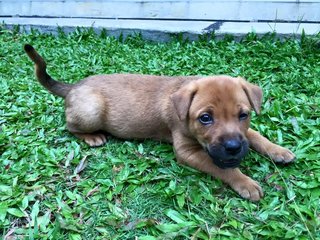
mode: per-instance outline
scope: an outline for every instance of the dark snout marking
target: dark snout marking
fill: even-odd
[[[242,144],[240,140],[233,139],[225,141],[223,145],[224,145],[225,151],[228,153],[226,154],[234,155],[238,154],[242,149]]]
[[[208,145],[207,151],[209,155],[212,159],[214,164],[223,169],[230,168],[235,168],[239,166],[244,156],[248,153],[249,145],[247,141],[245,140],[241,140],[237,138],[233,138],[225,140],[222,143],[209,146]]]

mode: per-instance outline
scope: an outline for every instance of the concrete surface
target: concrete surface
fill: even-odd
[[[277,20],[295,22],[320,22],[320,0],[189,0],[187,1],[181,0],[84,0],[0,0],[0,16],[19,16],[64,17],[93,18],[116,19],[170,19],[189,20],[193,19],[209,21],[211,20],[246,21],[272,21]]]
[[[33,29],[36,29],[43,33],[49,33],[56,34],[60,28],[67,33],[74,31],[77,27],[90,28],[92,27],[95,31],[99,32],[103,29],[107,30],[108,35],[118,37],[122,33],[124,37],[132,34],[141,33],[145,39],[162,42],[170,40],[172,35],[180,33],[191,40],[196,40],[198,36],[214,32],[216,37],[220,38],[227,34],[231,34],[238,38],[245,36],[248,32],[254,32],[260,36],[269,32],[275,32],[280,37],[299,37],[304,29],[306,35],[313,35],[320,32],[320,23],[298,23],[250,22],[196,21],[148,20],[127,20],[105,19],[83,18],[59,18],[5,17],[0,17],[0,22],[3,28],[12,29],[19,24],[21,31],[29,32]]]

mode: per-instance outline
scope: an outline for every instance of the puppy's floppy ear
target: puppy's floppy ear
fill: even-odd
[[[248,82],[244,79],[243,78],[239,78],[241,82],[243,90],[244,90],[252,107],[257,114],[260,114],[260,111],[262,103],[263,93],[260,87],[257,86]]]
[[[180,120],[185,120],[187,117],[191,103],[195,94],[197,90],[197,88],[195,83],[189,83],[178,90],[170,96],[170,98],[173,103],[175,109]]]

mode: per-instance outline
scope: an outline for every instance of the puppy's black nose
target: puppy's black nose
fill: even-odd
[[[233,139],[229,140],[228,140],[224,142],[224,147],[227,153],[232,155],[236,155],[237,154],[241,151],[242,147],[241,141]]]

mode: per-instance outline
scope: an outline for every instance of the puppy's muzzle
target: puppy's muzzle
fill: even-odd
[[[248,152],[248,147],[249,149],[248,142],[245,140],[232,139],[228,139],[218,144],[214,144],[207,146],[207,151],[214,163],[216,165],[220,168],[224,169],[229,168],[235,168],[239,166],[243,158]]]

